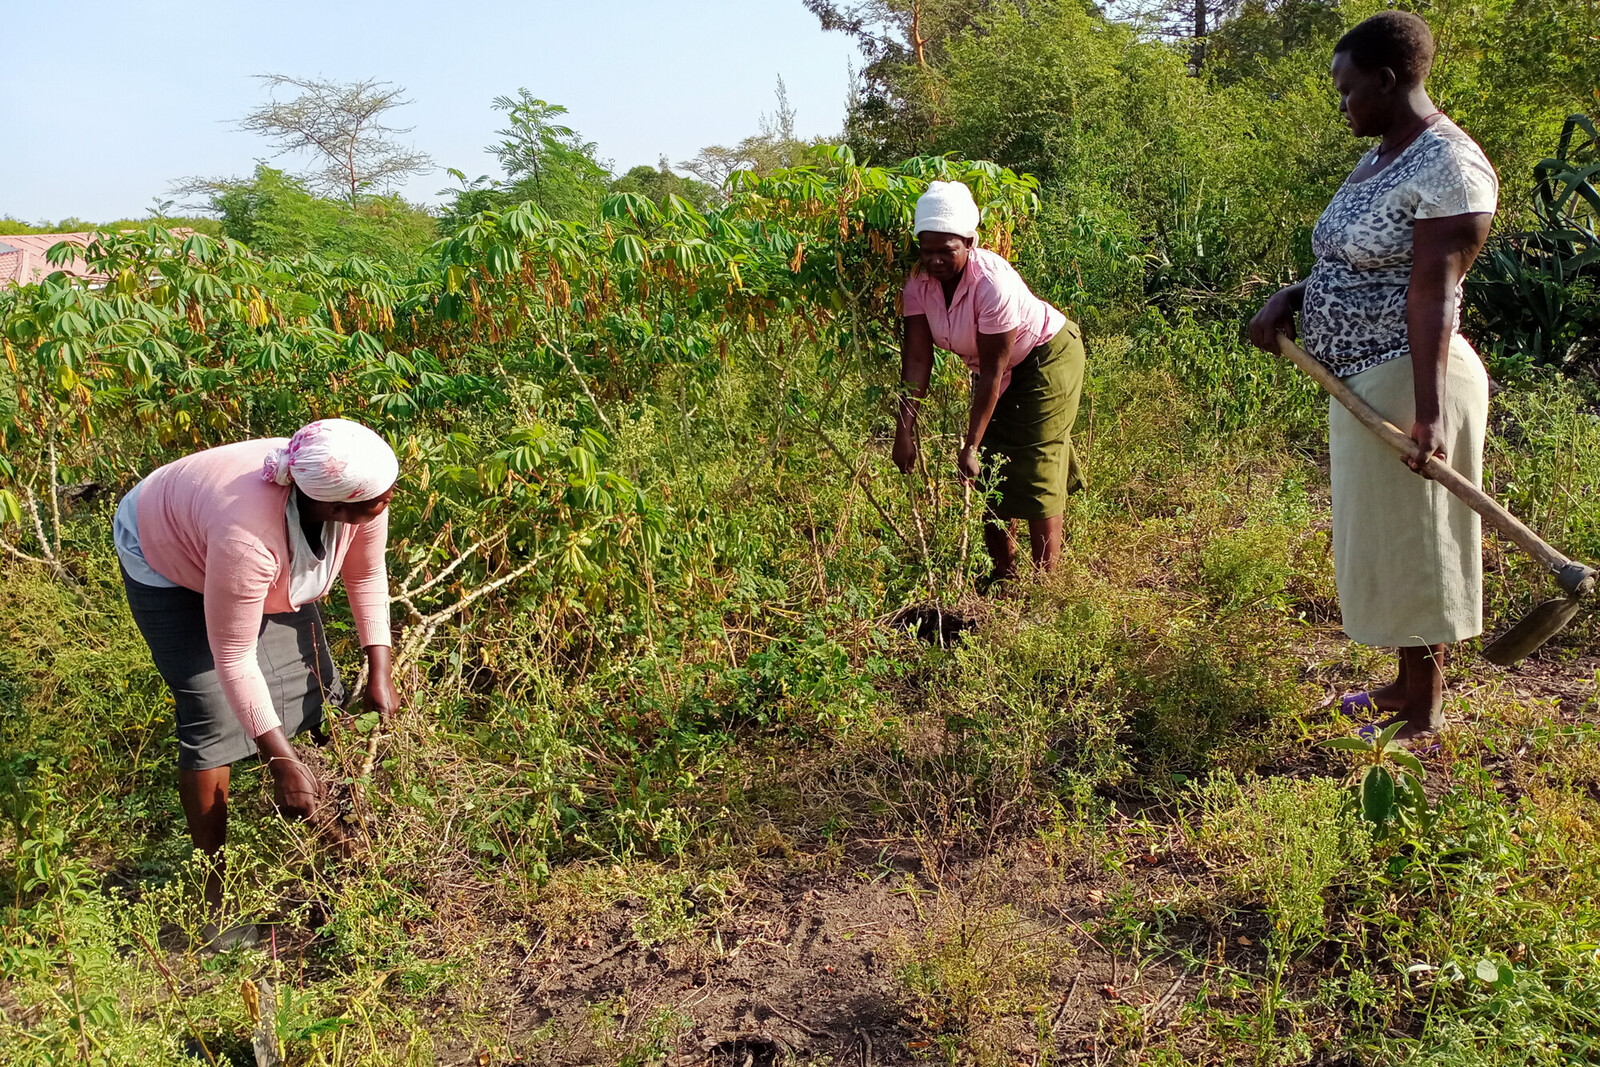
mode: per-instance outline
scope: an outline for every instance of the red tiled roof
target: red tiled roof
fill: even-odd
[[[0,234],[0,287],[8,285],[25,285],[39,282],[55,271],[63,271],[69,275],[86,279],[92,284],[103,283],[107,280],[105,275],[90,271],[85,261],[76,255],[60,266],[53,264],[45,257],[50,248],[64,241],[85,247],[94,236],[93,232],[16,235]],[[194,231],[187,228],[177,228],[172,231],[175,236],[186,237]]]
[[[35,283],[59,269],[80,277],[89,277],[95,281],[104,281],[104,277],[93,277],[81,257],[76,256],[61,266],[55,266],[46,259],[46,254],[51,247],[65,240],[84,247],[92,236],[89,232],[29,235],[0,235],[0,285],[12,284],[23,285]]]

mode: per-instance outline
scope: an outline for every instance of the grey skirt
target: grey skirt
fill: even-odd
[[[1479,516],[1435,481],[1423,479],[1337,402],[1330,400],[1330,449],[1336,583],[1344,630],[1355,641],[1372,646],[1399,647],[1453,643],[1482,633],[1482,540]],[[1445,394],[1446,462],[1473,484],[1480,484],[1489,398],[1487,374],[1470,344],[1457,334],[1450,345]],[[1403,356],[1350,376],[1344,382],[1396,426],[1409,431],[1416,417],[1412,360]]]
[[[203,770],[225,766],[256,753],[258,747],[241,726],[222,690],[207,637],[203,594],[184,588],[157,588],[135,581],[124,571],[122,575],[133,618],[151,651],[155,664],[175,699],[180,769]],[[264,615],[258,639],[256,656],[288,738],[304,730],[320,731],[325,701],[342,705],[345,691],[330,654],[320,613],[313,602],[292,613]]]

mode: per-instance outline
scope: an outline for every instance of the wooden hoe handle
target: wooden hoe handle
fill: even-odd
[[[1593,585],[1592,573],[1553,548],[1491,497],[1436,457],[1430,456],[1425,465],[1425,473],[1466,503],[1496,530],[1518,545],[1555,575],[1569,594],[1587,593]],[[1279,333],[1277,338],[1281,352],[1314,379],[1361,423],[1403,457],[1415,455],[1416,445],[1409,435],[1384,418],[1336,376],[1286,335]]]

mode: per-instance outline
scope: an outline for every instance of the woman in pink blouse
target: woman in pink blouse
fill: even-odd
[[[971,406],[966,437],[957,457],[959,476],[970,482],[986,467],[998,475],[985,526],[985,544],[993,564],[990,583],[1018,575],[1014,542],[1017,520],[1028,519],[1033,564],[1043,572],[1052,569],[1060,550],[1063,511],[1067,495],[1083,485],[1070,435],[1080,399],[1085,357],[1079,327],[1058,310],[1035,296],[1004,256],[976,246],[980,214],[968,187],[958,182],[933,182],[917,203],[915,227],[921,256],[903,291],[902,381],[906,390],[899,409],[893,457],[901,472],[909,472],[918,459],[917,416],[930,382],[935,345],[957,354],[972,372]]]
[[[292,817],[310,817],[320,800],[319,782],[295,755],[289,740],[303,729],[320,730],[324,701],[340,702],[343,694],[316,604],[342,575],[368,666],[365,706],[387,717],[397,704],[390,668],[390,633],[386,566],[387,508],[395,490],[399,464],[390,446],[372,430],[345,419],[309,423],[292,437],[240,442],[193,454],[156,470],[131,490],[119,505],[113,532],[132,614],[175,698],[179,754],[179,790],[194,847],[214,857],[225,843],[231,763],[257,752],[265,754],[279,810]],[[213,869],[206,892],[213,907],[220,902],[221,878]]]

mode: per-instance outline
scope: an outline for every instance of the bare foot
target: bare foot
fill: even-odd
[[[1375,724],[1377,731],[1381,733],[1397,722],[1404,723],[1394,736],[1393,740],[1403,741],[1434,734],[1443,727],[1442,715],[1406,717],[1401,714],[1393,714]]]
[[[1404,679],[1398,678],[1389,684],[1367,691],[1367,696],[1376,710],[1393,713],[1399,712],[1405,706],[1406,694]]]

